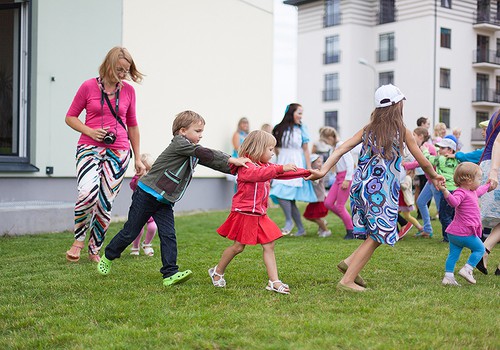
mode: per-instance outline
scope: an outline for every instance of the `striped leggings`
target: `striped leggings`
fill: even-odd
[[[111,218],[111,213],[113,202],[120,190],[126,170],[128,166],[130,158],[130,154],[129,150],[115,150],[102,147],[87,145],[78,145],[76,157],[76,161],[78,198],[75,206],[74,231],[75,239],[79,241],[85,241],[87,229],[90,233],[89,244],[89,253],[94,254],[98,254],[105,237],[105,234],[109,226]]]

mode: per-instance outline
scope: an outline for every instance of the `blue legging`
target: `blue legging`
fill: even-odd
[[[449,245],[449,254],[445,266],[445,271],[453,273],[455,269],[455,266],[459,258],[463,248],[466,247],[471,250],[471,254],[468,259],[467,263],[474,268],[483,256],[485,252],[485,248],[483,243],[480,238],[475,235],[469,236],[459,236],[448,233]]]

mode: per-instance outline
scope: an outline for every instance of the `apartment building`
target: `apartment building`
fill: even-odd
[[[416,119],[422,116],[430,117],[433,124],[444,121],[450,132],[454,128],[462,128],[463,150],[470,151],[484,144],[477,124],[489,118],[500,105],[500,1],[478,0],[290,0],[283,3],[298,7],[298,61],[297,93],[299,101],[304,107],[305,121],[308,125],[314,138],[322,125],[331,125],[338,129],[343,139],[350,137],[366,123],[374,106],[373,93],[377,86],[389,83],[397,85],[407,96],[404,113],[405,122],[410,129],[416,127]]]

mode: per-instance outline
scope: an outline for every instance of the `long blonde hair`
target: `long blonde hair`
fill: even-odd
[[[142,80],[144,75],[139,72],[132,57],[126,48],[122,47],[113,47],[107,54],[99,69],[99,74],[100,78],[108,82],[120,82],[121,80],[116,71],[116,66],[119,60],[122,59],[126,60],[130,65],[129,72],[125,79],[128,80],[128,76],[133,82],[140,83]]]
[[[250,132],[241,145],[239,149],[238,155],[241,157],[246,157],[250,158],[254,162],[260,162],[260,161],[266,150],[266,148],[276,145],[276,141],[275,137],[271,134],[262,130],[255,130]]]
[[[406,131],[406,127],[403,121],[402,113],[403,111],[403,102],[401,101],[393,105],[386,107],[373,109],[370,122],[364,129],[365,136],[364,143],[365,146],[372,146],[372,152],[379,155],[384,159],[392,159],[397,156],[397,152],[393,148],[393,146],[396,142],[402,152],[404,148],[404,139]]]

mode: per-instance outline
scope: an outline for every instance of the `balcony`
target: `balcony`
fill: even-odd
[[[500,106],[500,92],[493,89],[482,89],[478,90],[473,88],[472,105],[478,107],[496,107]]]
[[[482,133],[482,128],[472,128],[471,131],[471,143],[475,145],[484,145],[484,144],[485,139]]]
[[[380,50],[376,51],[376,62],[381,63],[379,62],[384,62],[395,61],[396,57],[396,49],[388,49],[384,50]]]
[[[492,32],[500,30],[500,19],[496,13],[484,11],[475,11],[473,14],[474,18],[473,19],[473,29],[479,29],[484,30]]]
[[[340,55],[341,55],[340,51],[335,51],[337,52],[327,53],[323,54],[323,63],[326,64],[339,63],[340,61]]]
[[[338,88],[334,89],[323,90],[323,101],[338,101],[340,98],[340,89]]]
[[[496,69],[500,68],[500,51],[492,50],[473,50],[473,67],[478,68],[483,68]]]

